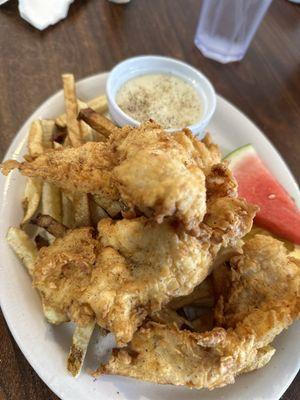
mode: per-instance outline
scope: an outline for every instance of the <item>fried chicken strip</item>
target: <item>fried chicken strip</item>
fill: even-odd
[[[223,243],[203,242],[181,231],[176,231],[170,222],[164,221],[161,225],[142,217],[135,219],[114,221],[108,218],[101,220],[98,226],[99,234],[98,238],[94,240],[92,229],[87,228],[70,231],[61,239],[57,239],[53,245],[40,250],[34,273],[34,283],[44,297],[44,301],[59,311],[64,312],[79,325],[83,325],[95,317],[100,326],[114,333],[118,344],[122,346],[129,342],[135,332],[147,316],[158,311],[173,298],[191,293],[195,286],[202,282],[210,272],[211,265]],[[255,208],[240,200],[238,208],[244,208],[244,213],[236,212],[236,219],[243,219],[238,225],[229,223],[226,233],[237,240],[251,229]],[[235,231],[237,225],[243,227]],[[223,242],[227,243],[226,235]]]
[[[191,387],[211,389],[233,383],[237,375],[264,366],[274,354],[274,349],[269,345],[278,334],[300,316],[300,301],[299,297],[300,281],[300,261],[289,257],[283,244],[273,238],[257,235],[245,244],[243,249],[244,255],[232,258],[230,288],[226,295],[220,297],[218,309],[218,318],[225,328],[219,327],[204,333],[194,333],[153,323],[148,324],[137,332],[126,349],[115,350],[107,365],[101,366],[97,373],[118,374],[165,384],[186,385]]]
[[[80,297],[90,282],[91,273],[97,257],[99,242],[93,238],[94,233],[92,228],[78,228],[73,230],[69,230],[66,235],[61,238],[57,238],[54,243],[47,247],[42,247],[39,252],[33,271],[33,285],[40,291],[44,304],[49,306],[57,312],[65,314],[72,320],[81,326],[89,324],[94,318],[94,314],[89,305],[80,303]]]
[[[19,163],[8,161],[2,164],[2,172],[6,175],[11,167],[15,168],[17,166],[23,175],[31,177],[39,177],[67,191],[72,192],[92,193],[98,191],[102,188],[109,188],[111,173],[112,161],[106,146],[103,142],[89,142],[81,146],[74,148],[61,148],[48,151],[28,162]]]
[[[92,273],[91,284],[87,289],[83,297],[84,301],[89,304],[94,311],[99,325],[115,333],[118,344],[123,345],[130,341],[134,333],[148,315],[161,309],[171,298],[191,292],[196,285],[205,279],[210,270],[214,249],[210,249],[209,244],[202,244],[195,238],[183,233],[176,233],[170,224],[165,222],[159,225],[142,217],[136,220],[122,220],[115,223],[107,219],[99,222],[99,235],[103,249],[98,256],[96,266]]]
[[[8,174],[11,169],[18,168],[22,174],[31,177],[39,177],[56,185],[66,191],[99,194],[112,201],[121,200],[126,206],[128,212],[124,213],[124,217],[136,215],[136,211],[154,219],[160,223],[166,217],[173,217],[183,225],[185,230],[197,235],[206,212],[206,178],[214,164],[220,163],[220,153],[217,146],[211,143],[210,137],[199,142],[187,129],[172,136],[166,132],[158,125],[153,122],[148,122],[138,128],[126,127],[115,129],[106,142],[90,142],[76,148],[68,148],[51,150],[31,160],[20,163],[13,161],[6,161],[1,167],[3,173]],[[232,176],[228,176],[228,180],[235,182]]]
[[[80,325],[84,325],[94,316],[100,326],[115,333],[118,344],[123,345],[130,341],[135,331],[148,314],[159,310],[172,297],[189,292],[207,276],[212,259],[212,255],[207,244],[202,245],[197,239],[186,234],[177,234],[169,224],[165,223],[159,225],[142,217],[135,220],[113,221],[107,218],[99,222],[99,240],[93,239],[91,229],[85,228],[70,231],[63,239],[57,239],[53,245],[40,250],[34,273],[34,284],[43,294],[45,302],[58,310],[65,312],[74,321]]]
[[[253,315],[256,313],[262,313],[272,310],[283,310],[290,309],[286,316],[291,316],[293,320],[299,312],[300,304],[299,294],[300,284],[300,261],[292,258],[288,258],[288,252],[283,242],[264,235],[255,235],[253,239],[247,240],[243,247],[243,255],[231,258],[231,273],[227,275],[230,285],[221,295],[216,310],[216,319],[219,325],[235,328],[242,321],[248,321],[249,327],[252,321],[255,326]],[[226,289],[226,284],[222,286]],[[278,329],[283,329],[279,325]]]

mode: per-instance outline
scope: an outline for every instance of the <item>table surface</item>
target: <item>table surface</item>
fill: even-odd
[[[71,7],[68,18],[55,26],[43,32],[37,31],[21,19],[18,14],[16,1],[11,1],[0,8],[0,92],[0,157],[3,157],[12,139],[24,121],[46,98],[61,88],[61,72],[73,72],[77,79],[110,69],[118,62],[128,57],[143,54],[159,54],[179,58],[197,67],[210,78],[218,92],[238,107],[259,126],[282,154],[299,183],[300,175],[300,7],[285,0],[274,0],[243,62],[223,65],[203,57],[193,42],[201,0],[133,0],[127,5],[117,5],[104,0],[77,0]],[[3,318],[0,313],[0,400],[53,400],[57,398],[38,377],[25,359],[12,337]],[[300,398],[300,374],[296,378],[282,399],[295,400]]]

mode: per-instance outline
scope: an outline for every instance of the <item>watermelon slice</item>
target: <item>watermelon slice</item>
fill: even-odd
[[[238,183],[238,191],[240,196],[245,198],[249,202],[258,205],[260,208],[255,218],[256,225],[260,226],[294,243],[300,244],[300,213],[291,197],[280,184],[271,174],[259,157],[252,145],[249,144],[239,148],[225,157],[229,162],[230,167]]]

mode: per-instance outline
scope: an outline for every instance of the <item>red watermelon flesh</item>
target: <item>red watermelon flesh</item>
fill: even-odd
[[[226,159],[230,161],[230,166],[238,183],[238,191],[240,196],[245,198],[249,202],[258,205],[260,208],[255,218],[255,223],[279,236],[295,243],[300,244],[300,212],[297,208],[294,202],[287,192],[273,176],[260,159],[252,145],[246,145],[229,154]]]

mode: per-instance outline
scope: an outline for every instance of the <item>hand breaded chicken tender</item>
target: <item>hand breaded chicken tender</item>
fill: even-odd
[[[210,241],[204,242],[181,231],[176,231],[170,222],[164,221],[161,225],[143,217],[135,219],[114,221],[110,219],[102,219],[98,225],[99,235],[95,240],[91,228],[83,228],[70,231],[62,238],[57,239],[53,245],[41,249],[34,271],[34,283],[44,297],[44,303],[49,304],[60,312],[65,313],[78,324],[86,324],[93,315],[100,326],[114,333],[120,347],[130,341],[134,333],[148,315],[159,310],[173,298],[191,293],[195,286],[204,280],[209,273],[213,260],[223,243]],[[242,201],[238,205],[238,210],[243,207],[244,213],[236,212],[236,218],[241,221],[236,224],[228,225],[224,237],[224,244],[228,243],[226,234],[237,240],[251,229],[255,208]],[[223,220],[220,230],[225,226]],[[212,232],[219,227],[215,226]]]
[[[300,305],[299,291],[300,287],[300,261],[293,258],[289,258],[287,250],[283,242],[264,235],[255,235],[253,239],[247,240],[243,247],[243,256],[239,256],[231,258],[231,273],[227,276],[230,281],[230,288],[225,291],[220,297],[218,305],[216,309],[216,320],[218,324],[227,327],[234,327],[241,321],[252,321],[251,314],[255,312],[280,308],[283,310],[290,308],[288,315],[293,316],[293,312],[298,313]]]
[[[142,217],[138,219],[116,221],[105,219],[99,222],[99,239],[92,238],[92,230],[88,228],[77,229],[69,232],[62,238],[56,240],[52,246],[41,249],[34,272],[34,284],[43,295],[45,303],[66,314],[79,325],[85,325],[91,318],[95,317],[100,326],[115,333],[118,344],[123,345],[130,341],[135,331],[148,314],[157,311],[172,298],[189,292],[208,275],[215,249],[210,249],[208,244],[202,244],[195,238],[183,233],[177,234],[169,223],[165,222],[159,225]]]
[[[142,328],[135,334],[131,343],[124,349],[115,350],[107,365],[101,366],[97,373],[118,374],[165,384],[186,385],[191,387],[211,389],[233,383],[237,375],[264,366],[276,351],[269,345],[278,334],[300,316],[300,262],[288,256],[287,251],[282,243],[270,237],[257,235],[243,246],[243,255],[234,257],[231,262],[231,271],[229,275],[229,291],[220,297],[217,310],[218,320],[225,327],[217,327],[206,333],[195,333],[187,331],[180,331],[174,327],[151,323]]]
[[[62,148],[48,151],[30,160],[20,163],[13,161],[8,161],[2,164],[2,173],[7,174],[12,168],[18,168],[22,174],[31,177],[39,177],[56,185],[66,191],[99,194],[112,201],[121,200],[123,205],[124,216],[134,216],[137,212],[153,218],[160,223],[166,217],[173,217],[183,225],[185,230],[195,235],[199,234],[199,226],[207,210],[206,177],[210,172],[213,165],[220,163],[220,153],[218,147],[207,137],[202,141],[197,140],[187,129],[172,135],[166,132],[158,125],[153,122],[148,122],[138,128],[128,127],[114,130],[107,142],[90,142],[75,148]],[[227,178],[234,182],[233,176]]]

